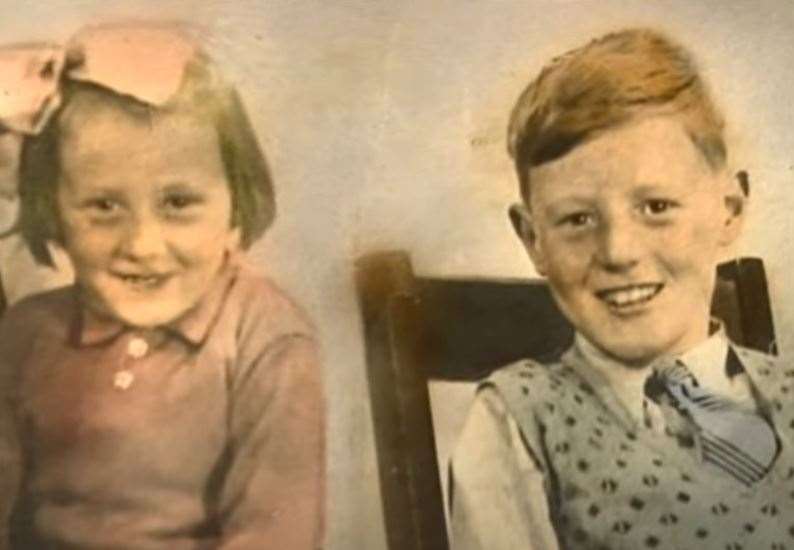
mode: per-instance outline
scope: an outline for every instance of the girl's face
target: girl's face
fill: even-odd
[[[61,176],[57,186],[57,203],[65,249],[71,258],[86,304],[94,310],[136,327],[155,327],[174,320],[198,303],[208,290],[230,251],[238,247],[239,231],[231,226],[231,198],[215,131],[210,124],[185,114],[157,113],[138,118],[110,104],[100,105],[93,104],[74,107],[62,120],[60,147]]]

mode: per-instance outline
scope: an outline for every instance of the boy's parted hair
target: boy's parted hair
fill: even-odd
[[[528,203],[530,195],[530,168],[560,158],[578,145],[606,130],[646,116],[659,115],[677,116],[681,121],[685,130],[713,170],[721,169],[726,163],[727,152],[723,137],[724,120],[715,106],[690,54],[679,45],[658,32],[647,29],[633,29],[609,34],[554,59],[521,94],[512,112],[508,132],[508,148],[517,170],[523,199]]]
[[[151,106],[129,95],[121,94],[97,84],[68,80],[63,81],[62,104],[39,135],[26,137],[22,148],[19,171],[20,212],[17,224],[20,232],[38,263],[53,266],[53,261],[47,246],[48,241],[62,242],[59,216],[56,199],[56,188],[60,173],[59,143],[62,133],[61,123],[68,115],[70,103],[80,96],[92,96],[100,101],[108,102],[133,115],[149,116],[153,114],[174,112],[187,113],[211,124],[216,131],[222,160],[231,196],[232,212],[231,224],[241,229],[241,244],[246,249],[269,227],[275,216],[275,200],[272,181],[266,160],[238,93],[221,77],[215,64],[202,52],[197,52],[186,68],[183,80],[177,93],[162,107]]]

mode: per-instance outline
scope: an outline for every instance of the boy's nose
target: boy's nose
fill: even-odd
[[[627,219],[614,219],[601,226],[598,236],[598,243],[596,253],[596,258],[601,266],[610,271],[623,271],[631,268],[636,265],[640,257],[640,248],[639,237],[635,227]]]
[[[165,236],[163,229],[160,224],[153,220],[148,218],[140,218],[142,219],[131,220],[126,228],[119,247],[119,251],[121,255],[128,259],[144,261],[156,258],[164,253],[166,249]]]

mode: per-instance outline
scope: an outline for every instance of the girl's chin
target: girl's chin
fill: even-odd
[[[184,311],[178,310],[174,310],[157,307],[156,311],[142,310],[122,309],[114,312],[114,316],[126,325],[137,328],[144,329],[148,329],[169,324],[181,316]]]
[[[106,302],[101,308],[104,316],[114,319],[128,326],[141,329],[149,329],[169,324],[184,314],[187,308],[181,307],[177,304],[162,303],[162,301],[145,303],[136,303],[118,303],[111,305]]]

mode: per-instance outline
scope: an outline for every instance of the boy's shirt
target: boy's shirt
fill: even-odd
[[[452,503],[451,526],[454,550],[510,550],[517,547],[532,550],[558,550],[559,544],[551,521],[547,495],[552,494],[550,481],[525,447],[519,426],[495,388],[486,386],[479,390],[452,458],[451,465],[451,487]],[[656,404],[645,396],[644,385],[652,370],[651,366],[632,369],[604,355],[581,335],[577,333],[572,354],[578,359],[570,361],[570,366],[595,387],[610,384],[619,404],[636,424],[647,423],[655,431],[664,432],[663,418]],[[728,373],[726,366],[729,344],[721,329],[699,345],[678,357],[703,385],[734,400],[755,404],[749,378],[745,373]]]
[[[582,360],[571,362],[571,366],[584,378],[595,385],[609,384],[622,404],[636,422],[643,422],[659,432],[664,432],[663,418],[658,406],[645,396],[644,386],[651,372],[651,367],[631,368],[605,355],[580,334],[576,334],[574,345]],[[755,410],[757,406],[753,397],[749,379],[745,373],[728,373],[727,360],[729,345],[723,331],[719,330],[694,348],[676,357],[684,363],[700,385],[714,392]]]

